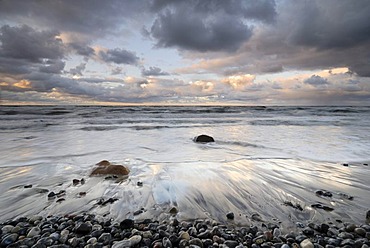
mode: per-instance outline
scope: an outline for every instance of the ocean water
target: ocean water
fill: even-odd
[[[105,106],[0,106],[0,220],[37,214],[48,215],[90,212],[119,220],[130,218],[140,219],[151,218],[163,219],[169,216],[168,211],[174,206],[178,208],[177,218],[182,219],[207,218],[231,224],[255,224],[278,222],[286,228],[292,228],[299,222],[343,220],[358,223],[364,222],[366,212],[370,207],[370,107],[312,107],[178,106],[174,107],[142,106],[117,107]],[[102,159],[127,166],[131,172],[127,179],[119,181],[89,176],[94,165]],[[193,143],[193,138],[201,133],[213,136],[216,142],[207,144]],[[56,199],[48,199],[46,190],[55,192],[66,190],[64,201],[58,203]],[[102,206],[96,203],[101,199],[118,199],[113,203]],[[229,212],[235,212],[235,220],[230,223],[225,216]],[[75,179],[85,178],[86,183],[77,185],[71,183]],[[332,192],[330,197],[315,194],[319,190]],[[316,208],[314,204],[330,207],[332,211]],[[80,196],[79,192],[86,192],[86,196]],[[138,210],[143,210],[141,214],[133,214]],[[138,181],[143,182],[143,186],[137,186]],[[31,183],[32,188],[23,188]]]

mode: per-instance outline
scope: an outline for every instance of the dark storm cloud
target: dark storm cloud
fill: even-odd
[[[43,63],[43,66],[40,67],[40,72],[50,73],[55,74],[60,74],[64,68],[65,66],[65,62],[60,60],[48,60]]]
[[[88,45],[75,42],[73,42],[68,44],[68,47],[74,51],[79,55],[87,57],[89,57],[95,54],[95,53],[94,49],[89,46]]]
[[[351,1],[341,1],[330,0],[326,1],[313,1],[295,2],[298,11],[291,16],[295,21],[294,28],[290,38],[293,43],[300,45],[315,47],[322,49],[340,49],[349,48],[370,41],[370,6],[369,1],[365,0]]]
[[[157,12],[166,8],[166,7],[179,8],[183,8],[186,6],[192,9],[192,12],[195,12],[208,15],[217,12],[221,11],[228,15],[232,15],[265,22],[271,22],[275,19],[276,13],[275,9],[276,5],[274,0],[261,0],[257,1],[251,0],[246,0],[242,1],[238,0],[230,0],[226,1],[222,0],[180,0],[176,1],[170,0],[154,0],[151,7],[153,11]]]
[[[96,0],[82,0],[76,1],[72,0],[54,1],[6,0],[0,1],[0,16],[5,20],[34,24],[46,28],[54,28],[58,30],[81,33],[90,36],[100,37],[112,31],[126,18],[143,18],[142,10],[148,4],[143,1],[135,1],[125,0],[127,1],[115,0],[104,1]]]
[[[143,68],[142,71],[142,75],[145,76],[161,76],[168,75],[170,74],[164,71],[162,71],[162,69],[158,67],[149,67],[149,69],[147,69]]]
[[[312,75],[311,77],[305,80],[304,81],[305,84],[307,84],[317,87],[317,86],[328,85],[329,83],[327,79],[319,76],[317,75]]]
[[[69,72],[70,74],[75,75],[81,76],[83,75],[83,71],[84,71],[86,67],[86,63],[82,63],[78,65],[74,68],[71,68]]]
[[[252,33],[251,28],[237,19],[229,17],[222,19],[207,20],[199,16],[191,16],[190,13],[186,13],[176,10],[172,12],[168,11],[168,12],[159,16],[154,23],[151,29],[152,36],[157,39],[157,45],[160,47],[176,47],[203,52],[210,51],[220,51],[218,50],[233,51],[238,49],[243,42],[249,39]]]
[[[62,41],[55,37],[60,33],[53,31],[38,31],[30,27],[25,25],[18,27],[11,27],[7,25],[3,25],[0,30],[0,40],[1,44],[0,49],[0,55],[3,57],[26,60],[34,62],[40,62],[43,58],[54,59],[60,59],[64,57],[64,47]]]
[[[246,41],[252,36],[252,27],[247,24],[247,20],[257,20],[265,22],[272,22],[275,18],[275,1],[197,1],[155,1],[152,8],[159,13],[152,26],[150,31],[151,35],[155,38],[159,47],[175,47],[183,49],[203,52],[212,51],[235,51]]]
[[[6,73],[11,75],[28,74],[35,71],[39,71],[45,73],[53,73],[60,74],[64,68],[65,64],[63,60],[65,51],[65,47],[60,39],[56,38],[59,33],[54,31],[39,31],[25,25],[13,27],[5,25],[0,28],[0,73]]]
[[[281,6],[287,8],[285,14],[281,8],[284,21],[280,29],[287,39],[288,45],[298,47],[305,47],[314,51],[318,56],[309,59],[305,58],[300,62],[295,65],[299,66],[301,64],[303,69],[306,63],[321,66],[346,66],[361,76],[370,77],[370,2],[366,0],[350,1],[343,0],[339,1],[332,0],[322,1],[317,0],[315,1],[297,1],[289,5]]]
[[[134,52],[131,52],[124,49],[116,48],[114,49],[110,49],[106,51],[101,51],[100,50],[99,55],[102,60],[106,62],[112,62],[118,64],[129,64],[134,65],[138,63],[139,59]]]

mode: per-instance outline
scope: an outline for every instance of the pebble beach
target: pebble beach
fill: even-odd
[[[369,108],[319,108],[273,107],[269,108],[235,107],[131,107],[24,107],[7,107],[0,110],[1,155],[0,174],[0,247],[243,247],[326,247],[354,247],[365,248],[369,246],[370,193],[369,176]],[[104,175],[106,168],[95,168],[104,164],[110,166],[122,175]],[[202,137],[199,141],[194,137],[205,133],[213,138]]]
[[[271,247],[280,248],[299,247],[304,248],[323,247],[327,248],[342,247],[354,247],[365,248],[370,246],[370,228],[368,224],[357,225],[349,223],[310,223],[306,226],[298,223],[299,232],[282,233],[277,225],[269,223],[259,226],[255,225],[236,227],[229,225],[220,224],[213,220],[178,221],[175,216],[160,222],[149,219],[141,221],[135,221],[131,219],[126,219],[120,222],[102,217],[88,214],[83,215],[61,216],[51,216],[44,218],[40,216],[22,217],[1,223],[1,247],[90,247],[164,247],[168,248],[173,247],[229,247],[233,248],[240,247]],[[228,219],[234,219],[233,213],[228,213]],[[366,214],[369,222],[370,211]]]

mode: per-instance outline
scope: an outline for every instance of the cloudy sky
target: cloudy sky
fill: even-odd
[[[106,0],[0,0],[0,104],[237,104],[260,105],[370,105],[370,1],[366,0],[209,0]]]

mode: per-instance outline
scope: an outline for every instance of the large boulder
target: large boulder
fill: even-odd
[[[205,143],[214,142],[214,138],[210,136],[202,134],[203,135],[196,136],[194,139],[195,142],[200,143]]]
[[[91,176],[106,175],[112,175],[121,176],[128,175],[130,171],[128,168],[122,165],[118,165],[112,164],[108,161],[106,160],[104,160],[96,164],[97,165],[96,169],[95,167],[91,173]]]

